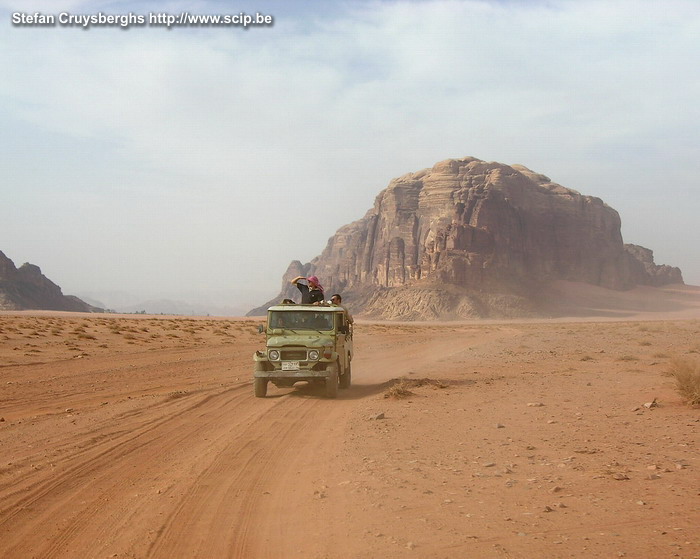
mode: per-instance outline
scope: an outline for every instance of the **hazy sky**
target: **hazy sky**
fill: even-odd
[[[657,263],[680,266],[687,283],[700,285],[700,201],[700,1],[632,1],[236,1],[136,2],[0,0],[0,249],[18,265],[33,262],[68,295],[120,290],[141,295],[237,291],[229,297],[259,304],[277,293],[290,260],[308,261],[320,253],[338,227],[361,218],[390,179],[448,158],[468,156],[510,164],[519,163],[581,193],[600,197],[621,214],[624,240],[653,249]],[[274,26],[250,29],[140,26],[132,29],[12,26],[12,12],[51,14],[256,13],[273,15]]]

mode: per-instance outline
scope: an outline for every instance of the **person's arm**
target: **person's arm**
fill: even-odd
[[[302,279],[307,279],[303,276],[298,276],[290,281],[290,283],[296,285],[298,281]]]

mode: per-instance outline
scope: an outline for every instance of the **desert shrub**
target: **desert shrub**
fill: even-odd
[[[637,357],[629,355],[625,355],[618,357],[617,361],[637,361],[638,359]]]
[[[676,388],[679,393],[689,404],[694,405],[700,404],[700,361],[680,358],[676,358],[671,361],[671,367],[669,373],[676,381]]]
[[[396,379],[384,394],[384,398],[391,398],[398,399],[405,398],[415,395],[410,389],[425,386],[431,386],[434,388],[446,388],[450,385],[440,380],[427,378],[410,379],[406,378],[399,379]]]
[[[384,394],[384,397],[387,398],[400,399],[409,397],[415,394],[408,387],[409,382],[405,379],[401,379],[390,386]]]

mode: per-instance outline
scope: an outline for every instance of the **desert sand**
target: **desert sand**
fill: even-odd
[[[664,306],[656,298],[647,308],[627,299],[611,301],[579,293],[599,315],[551,320],[427,324],[356,321],[353,386],[333,401],[309,386],[269,390],[267,399],[253,398],[251,354],[265,344],[256,328],[261,320],[30,312],[0,314],[0,558],[477,558],[700,557],[700,410],[685,404],[667,373],[673,357],[700,359],[700,319],[698,289],[667,293],[676,303]]]

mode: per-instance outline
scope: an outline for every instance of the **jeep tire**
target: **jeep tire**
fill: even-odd
[[[254,378],[254,391],[255,397],[261,398],[265,397],[267,393],[268,379],[264,378]]]
[[[350,387],[351,383],[351,365],[349,361],[344,373],[340,376],[339,383],[339,387],[342,389],[346,389]]]
[[[339,382],[338,373],[338,368],[337,364],[330,364],[327,369],[328,375],[325,382],[325,393],[328,398],[336,398],[338,393]]]

